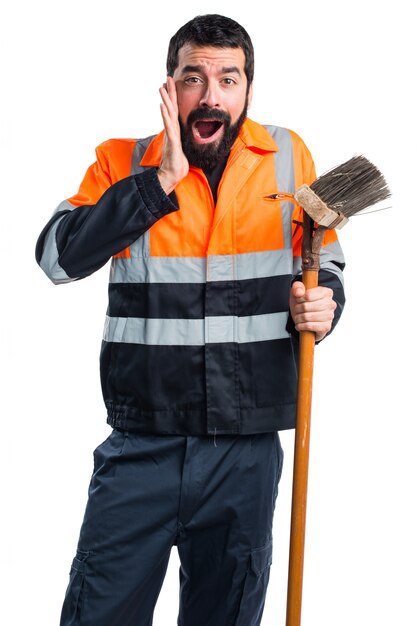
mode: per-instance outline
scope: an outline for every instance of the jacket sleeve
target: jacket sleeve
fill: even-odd
[[[343,253],[335,230],[327,230],[322,244],[320,258],[320,269],[318,277],[318,284],[333,289],[333,298],[337,305],[330,333],[334,329],[342,313],[345,302],[343,275],[342,274],[345,264]],[[316,178],[315,167],[311,154],[303,142],[296,134],[292,133],[293,137],[295,169],[295,186],[296,190],[303,184],[310,185]],[[302,263],[301,259],[303,211],[301,207],[297,206],[293,214],[292,237],[294,265],[293,272],[293,282],[302,278]],[[287,329],[295,336],[299,336],[290,314]]]
[[[174,192],[167,196],[159,183],[156,167],[148,168],[140,174],[131,175],[112,184],[111,165],[105,152],[99,147],[96,151],[97,161],[88,169],[79,190],[78,194],[60,204],[40,235],[36,247],[36,260],[47,275],[56,284],[65,283],[86,277],[104,265],[112,255],[117,254],[129,246],[153,225],[160,217],[179,209]]]

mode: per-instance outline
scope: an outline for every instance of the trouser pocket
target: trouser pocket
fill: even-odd
[[[76,626],[81,618],[81,611],[82,607],[86,565],[89,551],[77,550],[76,557],[74,558],[71,566],[69,583],[66,592],[61,617],[60,626]]]
[[[270,567],[272,563],[272,539],[266,545],[260,548],[256,548],[251,551],[247,573],[245,578],[242,596],[235,626],[259,626],[262,617],[269,578],[270,571]]]

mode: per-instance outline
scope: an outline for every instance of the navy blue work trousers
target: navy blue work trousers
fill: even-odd
[[[151,626],[155,606],[165,575],[172,546],[177,545],[180,561],[180,603],[177,624],[181,626],[258,626],[261,621],[271,564],[273,515],[283,460],[283,454],[277,433],[237,436],[187,436],[139,434],[114,430],[94,452],[94,470],[89,489],[89,497],[62,611],[61,626]],[[175,623],[175,615],[166,625]]]

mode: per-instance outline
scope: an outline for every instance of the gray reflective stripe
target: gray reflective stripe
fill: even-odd
[[[343,286],[344,282],[343,274],[341,270],[336,263],[344,264],[345,260],[339,241],[336,241],[322,247],[320,257],[320,265],[321,269],[325,269],[337,275]]]
[[[345,262],[343,253],[340,245],[338,241],[336,241],[322,247],[320,255],[320,268],[325,269],[337,275],[341,283],[344,285],[343,273],[336,263],[344,264]],[[295,257],[293,264],[293,274],[294,276],[302,273],[302,262],[301,257]]]
[[[135,175],[144,171],[145,167],[141,166],[140,162],[145,152],[155,135],[154,135],[142,140],[138,140],[132,155],[130,175]],[[130,254],[131,258],[137,258],[147,256],[149,256],[150,244],[150,235],[148,229],[141,237],[130,246]],[[129,279],[126,282],[137,282]],[[111,270],[111,275],[112,277],[112,272],[113,267]],[[125,281],[114,281],[117,282],[123,282]]]
[[[56,241],[56,231],[61,221],[65,217],[64,214],[61,218],[56,220],[53,224],[44,240],[44,246],[40,264],[40,266],[54,284],[67,283],[76,280],[76,278],[70,278],[59,264],[58,261],[58,251]],[[61,203],[57,210],[65,210],[62,206],[65,203]],[[70,203],[66,203],[71,207]]]
[[[293,276],[296,276],[302,273],[302,261],[301,257],[294,257],[293,262]]]
[[[145,152],[155,135],[149,137],[142,140],[138,140],[134,149],[132,157],[130,174],[133,175],[140,173],[146,168],[140,166],[140,162]]]
[[[148,258],[150,254],[150,239],[149,228],[145,233],[134,242],[130,247],[130,259],[139,259],[143,260]],[[136,270],[138,262],[133,261],[133,266],[134,264]],[[130,268],[129,264],[126,264],[126,268],[129,272]],[[129,281],[126,282],[137,282],[135,281]],[[115,281],[118,282],[125,282],[123,281]]]
[[[241,280],[259,278],[290,274],[292,273],[292,255],[290,251],[284,249],[264,252],[245,253],[232,255],[220,255],[208,256],[207,275],[207,281]]]
[[[288,316],[288,312],[279,312],[277,313],[241,317],[233,316],[215,316],[205,318],[206,343],[224,343],[229,342],[246,343],[279,339],[285,338],[289,336],[286,327]]]
[[[131,255],[137,255],[130,258],[113,258],[110,273],[110,283],[202,283],[206,281],[206,258],[184,257],[149,257],[149,239],[142,237],[131,246]],[[141,251],[144,251],[143,257],[139,258],[141,255]]]
[[[206,343],[224,343],[228,342],[243,343],[281,339],[289,336],[286,327],[288,312],[276,313],[243,317],[231,316],[215,316],[202,319],[180,319],[126,318],[106,317],[103,339],[108,342],[141,344],[148,345],[161,345],[202,346]]]
[[[292,274],[292,255],[291,250],[279,250],[231,255],[215,255],[206,257],[149,257],[149,239],[141,237],[131,248],[131,258],[124,259],[120,258],[113,259],[110,274],[110,283],[141,283],[145,282],[168,283],[200,283],[231,280],[240,280]]]
[[[68,200],[64,200],[59,204],[55,210],[54,209],[53,215],[61,211],[72,211],[78,207],[73,206]]]
[[[278,148],[278,152],[274,153],[276,175],[278,191],[294,194],[295,190],[294,162],[292,137],[287,129],[279,127],[266,125],[265,127],[277,144]],[[295,206],[292,202],[281,202],[282,212],[284,243],[285,247],[292,248],[292,216]]]
[[[278,146],[278,150],[275,154],[276,173],[278,186],[279,191],[290,193],[295,193],[293,151],[293,145],[292,138],[288,130],[284,128],[273,126],[264,126],[268,131]]]
[[[104,335],[104,340],[120,343],[127,343],[151,345],[204,345],[204,320],[200,319],[166,319],[144,318],[118,318],[106,316]]]

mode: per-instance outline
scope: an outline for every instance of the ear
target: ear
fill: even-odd
[[[248,108],[250,108],[252,100],[253,90],[253,85],[252,82],[249,88],[248,95]]]

